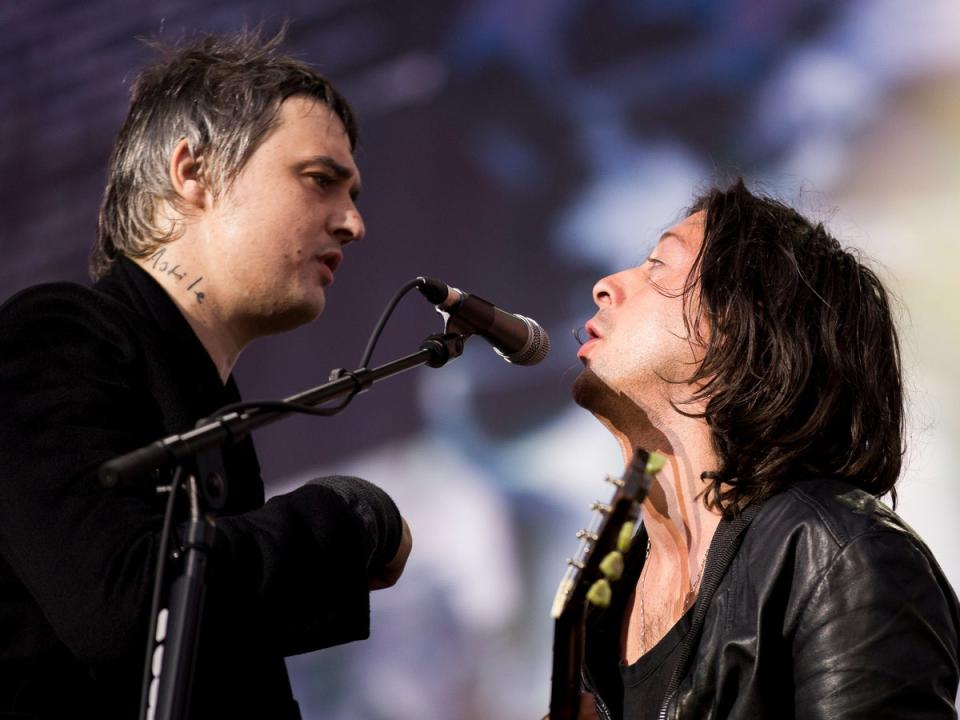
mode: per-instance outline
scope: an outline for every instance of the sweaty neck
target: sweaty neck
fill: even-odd
[[[718,463],[709,428],[704,420],[685,416],[666,403],[657,409],[645,408],[621,392],[614,400],[604,404],[601,413],[594,407],[594,413],[619,442],[626,463],[632,457],[636,448],[657,452],[666,458],[665,466],[654,478],[650,491],[642,506],[642,519],[650,541],[651,568],[656,570],[655,582],[664,587],[666,592],[677,597],[685,597],[698,583],[706,554],[721,517],[718,511],[710,510],[704,504],[702,494],[707,485],[700,475],[705,471],[717,469]]]
[[[651,545],[651,553],[658,554],[659,564],[674,569],[679,579],[691,580],[683,588],[688,589],[697,578],[708,548],[721,517],[718,512],[705,508],[702,495],[707,483],[700,478],[702,471],[716,469],[716,457],[710,442],[709,432],[700,433],[695,426],[682,433],[670,433],[668,442],[661,442],[669,436],[659,431],[638,439],[640,443],[623,437],[621,445],[625,458],[629,458],[637,447],[658,452],[666,457],[666,464],[654,479],[649,493],[643,504],[643,520]]]
[[[231,322],[218,302],[218,298],[198,263],[192,260],[174,242],[160,247],[147,257],[134,259],[152,278],[158,282],[181,312],[216,366],[221,381],[226,382],[241,351],[248,341],[238,333],[231,331]]]

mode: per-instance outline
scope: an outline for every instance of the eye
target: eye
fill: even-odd
[[[652,257],[648,257],[646,261],[653,267],[662,266],[665,264],[661,260]]]
[[[330,175],[322,173],[318,173],[309,175],[315,184],[322,189],[327,189],[333,185],[335,181]]]

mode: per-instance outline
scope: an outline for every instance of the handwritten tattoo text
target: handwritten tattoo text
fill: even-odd
[[[178,283],[182,282],[189,274],[187,271],[182,269],[179,263],[171,266],[170,262],[163,259],[166,252],[166,248],[160,248],[147,258],[147,262],[151,264],[152,268],[162,274],[174,277]],[[195,288],[203,281],[203,275],[197,277],[187,286],[187,290],[195,295],[197,302],[202,304],[205,297],[205,293]]]

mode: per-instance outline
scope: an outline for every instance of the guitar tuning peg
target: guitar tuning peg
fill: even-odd
[[[576,537],[581,540],[586,539],[592,542],[596,542],[599,536],[594,532],[590,531],[586,529],[581,529],[576,533]]]
[[[625,567],[624,558],[621,552],[617,551],[612,551],[604,557],[599,566],[601,571],[608,580],[613,581],[619,580],[622,576]]]
[[[625,484],[622,479],[608,474],[605,478],[605,481],[610,484],[614,485],[620,488],[623,488]]]
[[[609,514],[612,510],[612,506],[598,501],[591,503],[590,508],[591,510],[599,512],[603,514]]]
[[[582,570],[585,568],[585,564],[583,562],[576,560],[572,558],[567,558],[567,564],[580,570]]]
[[[591,604],[603,608],[609,607],[612,597],[612,590],[609,583],[605,578],[601,578],[593,583],[587,593],[587,599]]]
[[[620,552],[625,553],[629,551],[636,531],[636,527],[635,523],[631,521],[627,521],[622,526],[618,534],[617,547]]]
[[[645,473],[652,475],[660,471],[666,463],[666,457],[655,452],[651,452],[648,457],[645,469]]]

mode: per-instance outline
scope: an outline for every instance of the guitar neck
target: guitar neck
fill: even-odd
[[[583,630],[579,618],[575,619],[566,614],[555,620],[552,676],[549,720],[576,720],[579,715],[581,696],[581,681],[580,676],[583,653]]]
[[[603,556],[595,550],[599,539],[637,519],[636,503],[623,499],[615,504],[609,510],[597,541],[591,539],[596,536],[593,530],[586,531],[576,557],[571,563],[558,590],[554,605],[555,618],[550,709],[549,720],[576,720],[579,716],[582,689],[581,670],[584,653],[585,627],[584,623],[587,605],[588,585],[585,580],[603,575],[599,567]],[[611,544],[608,537],[604,543]]]
[[[590,529],[578,533],[581,542],[575,557],[567,562],[569,566],[558,588],[552,611],[555,623],[549,720],[578,720],[581,701],[581,668],[584,654],[585,618],[588,603],[607,608],[614,594],[630,590],[617,587],[624,567],[624,556],[629,552],[640,505],[651,483],[651,475],[663,466],[664,458],[638,450],[621,479],[611,481],[617,488],[609,504],[594,503],[593,509],[597,511]]]

